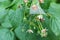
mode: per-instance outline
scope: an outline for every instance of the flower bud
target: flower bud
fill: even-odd
[[[45,14],[45,13],[42,9],[38,4],[33,4],[32,6],[31,4],[30,10],[30,14]]]
[[[25,3],[29,2],[27,1],[29,0],[24,0]]]
[[[32,9],[35,10],[39,9],[38,8],[37,5],[32,5]]]
[[[44,3],[44,0],[39,0],[39,2]]]

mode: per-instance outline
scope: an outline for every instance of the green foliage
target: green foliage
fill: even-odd
[[[0,40],[15,40],[14,33],[8,29],[0,29]]]
[[[10,6],[10,0],[0,0],[0,7],[2,8],[6,8],[9,4]]]
[[[60,22],[60,3],[56,2],[56,0],[44,0],[44,3],[39,2],[41,1],[35,0],[27,0],[29,1],[23,0],[0,0],[0,40],[60,40],[60,24],[59,26]],[[42,32],[42,36],[41,34]],[[33,14],[30,14],[31,13]]]
[[[60,22],[59,18],[60,20],[60,14],[59,16],[60,12],[59,9],[60,11],[60,4],[52,3],[51,4],[49,8],[49,12],[52,16],[53,15],[51,19],[52,23],[51,21],[51,28],[53,32],[54,32],[56,36],[59,36],[60,34],[60,24],[59,26]]]

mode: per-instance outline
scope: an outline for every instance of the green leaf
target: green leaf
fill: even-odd
[[[56,2],[56,0],[51,0],[52,2]]]
[[[51,1],[52,0],[44,0],[44,3],[41,4],[42,10],[43,8],[46,13],[50,5]]]
[[[7,12],[4,8],[0,8],[0,24],[2,22],[7,14]]]
[[[7,14],[6,17],[4,19],[3,23],[1,23],[1,26],[5,28],[12,28],[13,27],[9,19],[9,16]]]
[[[0,9],[0,19],[4,17],[6,14],[6,10],[1,8]]]
[[[26,38],[26,27],[22,25],[21,25],[15,29],[15,33],[17,37],[21,40],[26,40],[25,36]]]
[[[59,36],[60,34],[60,4],[52,3],[51,4],[48,11],[49,11],[49,12],[52,16],[51,22],[50,25],[51,23],[50,27],[52,31],[53,31],[56,36]]]
[[[24,3],[24,0],[16,0],[15,5],[11,8],[15,10],[21,7],[21,5],[25,4]]]
[[[2,27],[7,28],[11,28],[12,26],[10,22],[4,22],[3,24],[2,22]]]
[[[16,26],[20,26],[19,25],[23,20],[24,16],[24,12],[23,8],[19,9],[21,8],[17,9],[16,11],[12,10],[10,10],[8,15],[9,17],[9,19],[12,25],[16,27]]]
[[[14,33],[13,32],[8,30],[9,29],[0,29],[0,40],[15,40],[14,37]]]
[[[15,0],[13,0],[10,5],[5,8],[8,8],[14,5],[17,1]]]
[[[20,4],[24,4],[24,0],[19,0]]]
[[[0,2],[9,1],[7,0],[0,0]]]
[[[38,40],[36,34],[34,33],[27,33],[26,38],[26,40]]]
[[[0,0],[0,7],[5,8],[9,5],[10,5],[10,1],[8,0]]]

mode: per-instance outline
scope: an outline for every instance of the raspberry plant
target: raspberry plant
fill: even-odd
[[[0,40],[60,40],[60,1],[58,0],[0,0]]]

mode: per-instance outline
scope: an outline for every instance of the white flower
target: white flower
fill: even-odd
[[[45,33],[41,33],[41,37],[47,37],[48,33],[47,32]]]
[[[47,29],[42,29],[41,32],[41,37],[47,37],[48,33],[47,34]]]
[[[39,19],[43,19],[43,14],[42,16],[41,14],[36,17]]]
[[[33,30],[30,29],[25,32],[33,33]]]
[[[41,32],[44,33],[46,32],[46,29],[42,29]]]

